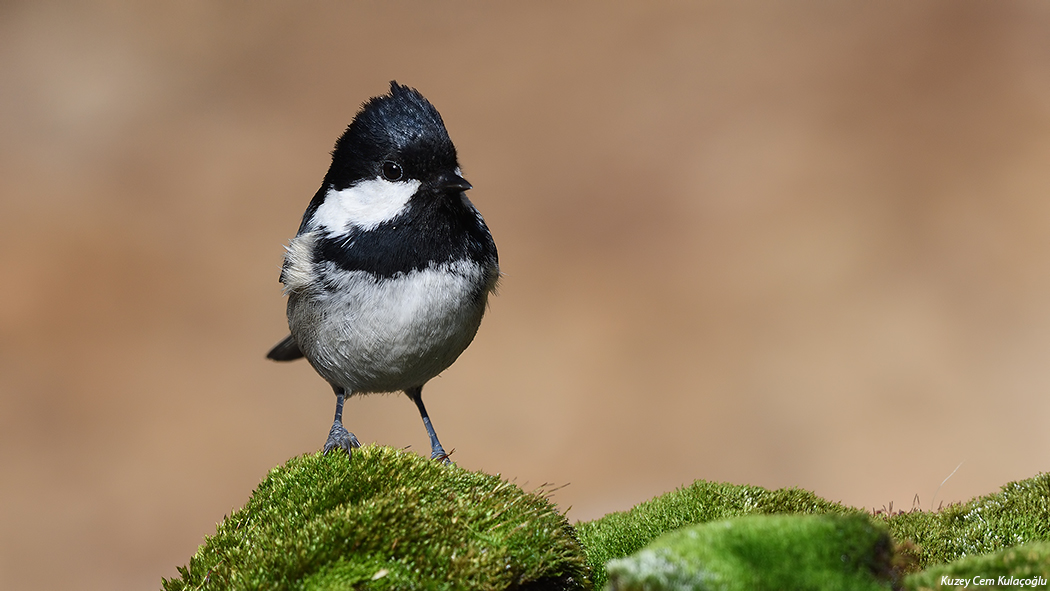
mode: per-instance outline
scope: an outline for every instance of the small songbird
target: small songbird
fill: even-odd
[[[461,175],[455,148],[436,108],[416,90],[391,81],[390,93],[367,101],[335,144],[330,169],[306,210],[297,234],[287,247],[280,279],[284,286],[290,334],[266,355],[272,360],[288,361],[304,357],[334,389],[336,400],[335,418],[323,450],[344,449],[348,454],[361,443],[341,423],[345,398],[359,394],[404,391],[417,407],[431,442],[432,458],[448,462],[421,398],[423,385],[451,365],[473,340],[500,274],[496,247],[483,218],[464,193],[473,187]]]

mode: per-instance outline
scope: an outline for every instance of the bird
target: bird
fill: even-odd
[[[473,340],[500,277],[497,247],[482,216],[465,194],[473,186],[463,177],[455,147],[438,111],[419,91],[391,80],[389,93],[366,100],[334,146],[330,168],[306,209],[297,233],[286,246],[280,278],[287,301],[289,335],[271,349],[266,357],[276,361],[290,361],[304,357],[336,393],[335,416],[322,453],[340,449],[351,455],[360,440],[342,424],[344,402],[352,396],[403,391],[417,408],[431,443],[431,459],[452,463],[439,440],[422,399],[423,385],[453,364]]]

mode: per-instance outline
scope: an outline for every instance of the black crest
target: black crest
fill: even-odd
[[[389,94],[375,97],[366,102],[335,145],[332,165],[325,179],[325,184],[341,189],[359,180],[378,176],[383,161],[395,161],[403,166],[408,177],[422,180],[428,175],[443,169],[451,170],[457,167],[455,147],[450,139],[441,116],[435,107],[416,90],[392,81]]]

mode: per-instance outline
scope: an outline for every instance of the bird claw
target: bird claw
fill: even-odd
[[[431,459],[436,460],[446,465],[453,465],[450,455],[455,451],[454,449],[450,452],[446,452],[441,448],[437,448],[432,451]]]
[[[326,442],[323,448],[323,455],[327,455],[332,450],[337,448],[345,450],[348,456],[352,455],[351,448],[358,448],[362,446],[354,434],[346,430],[342,424],[335,422],[332,426]]]

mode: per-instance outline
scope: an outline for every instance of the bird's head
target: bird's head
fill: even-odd
[[[366,102],[336,144],[332,156],[332,163],[321,188],[304,217],[304,227],[321,228],[336,234],[346,231],[349,226],[367,230],[398,216],[407,208],[413,196],[436,198],[449,195],[456,196],[472,187],[461,175],[455,149],[437,109],[415,89],[392,82],[390,93],[373,98]]]

